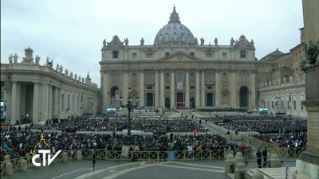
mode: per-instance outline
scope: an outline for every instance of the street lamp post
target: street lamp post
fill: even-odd
[[[129,93],[129,97],[127,99],[127,103],[126,105],[122,105],[123,99],[123,97],[120,97],[121,107],[126,107],[128,110],[128,131],[127,133],[129,137],[131,134],[131,121],[130,114],[131,110],[137,107],[138,107],[139,103],[139,97],[137,97],[135,101],[136,101],[136,103],[134,106],[132,103],[132,99],[130,95],[131,93],[131,88],[129,88],[128,93]]]

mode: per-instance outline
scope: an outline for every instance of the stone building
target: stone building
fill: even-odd
[[[4,103],[4,111],[2,111],[7,122],[13,124],[26,118],[30,118],[34,122],[46,121],[46,119],[59,118],[57,119],[67,118],[73,116],[79,116],[85,113],[96,113],[98,106],[98,96],[99,90],[96,84],[92,83],[88,73],[86,78],[78,76],[60,66],[58,64],[54,67],[53,60],[47,58],[44,65],[40,65],[40,58],[38,55],[33,59],[33,50],[28,47],[25,51],[25,56],[19,62],[17,54],[9,56],[9,64],[1,63],[1,99]]]
[[[173,11],[170,16],[168,24],[161,28],[155,37],[153,45],[145,45],[143,37],[138,45],[129,45],[129,41],[126,37],[123,42],[116,34],[110,42],[103,41],[103,45],[101,50],[102,56],[100,63],[101,67],[101,93],[103,97],[103,114],[106,107],[112,106],[116,106],[117,96],[126,99],[128,95],[127,91],[130,87],[132,91],[133,102],[136,97],[140,98],[139,106],[151,106],[171,108],[217,107],[240,107],[252,109],[256,107],[256,94],[255,83],[256,67],[255,49],[253,40],[248,41],[244,35],[240,36],[238,40],[231,38],[229,44],[224,45],[218,43],[218,38],[215,38],[214,44],[206,44],[203,38],[198,39],[192,34],[191,30],[181,23],[179,16],[174,6]]]
[[[279,51],[278,49],[261,59],[258,63],[257,67],[258,99],[258,103],[260,107],[268,108],[268,111],[274,114],[277,113],[289,115],[293,117],[300,117],[304,118],[307,117],[307,113],[303,104],[302,105],[302,101],[306,99],[305,92],[305,84],[304,73],[299,66],[299,62],[303,59],[305,59],[304,48],[304,41],[303,36],[304,32],[304,28],[300,28],[301,33],[300,44],[293,48],[289,52],[285,54]]]

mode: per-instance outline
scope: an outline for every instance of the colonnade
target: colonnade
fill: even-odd
[[[55,118],[59,119],[66,118],[73,116],[78,116],[83,115],[83,113],[96,113],[97,101],[96,96],[90,95],[90,94],[72,89],[68,89],[62,88],[57,85],[47,84],[49,83],[26,82],[12,81],[12,87],[11,92],[6,93],[7,118],[11,124],[15,124],[15,123],[23,118],[32,118],[34,122],[46,121],[46,119],[51,119]]]

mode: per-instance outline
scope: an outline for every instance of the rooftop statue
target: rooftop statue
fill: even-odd
[[[81,81],[81,76],[79,74],[78,81]]]
[[[73,72],[71,71],[69,77],[70,75],[71,80],[73,77]]]
[[[59,72],[62,73],[63,73],[63,66],[61,65],[59,69]]]
[[[68,69],[65,69],[65,76],[68,76],[69,72],[68,73]]]
[[[46,66],[50,65],[49,64],[49,57],[47,57],[46,62]]]
[[[251,45],[254,46],[254,42],[252,38],[251,43]]]
[[[56,71],[60,70],[59,69],[59,64],[57,64],[56,67]]]
[[[17,63],[18,61],[18,56],[16,52],[14,56],[13,55],[14,61],[14,63]]]
[[[216,37],[214,41],[215,45],[218,45],[218,39]]]
[[[35,58],[35,62],[38,66],[39,65],[40,57],[37,55]]]
[[[199,40],[201,40],[201,45],[204,45],[204,41],[203,37]]]
[[[75,80],[77,80],[77,74],[75,74],[74,77]]]
[[[51,58],[50,66],[53,67],[53,60]]]
[[[144,45],[144,41],[143,37],[140,41],[140,45],[143,46]]]
[[[104,39],[103,42],[103,47],[106,47],[106,39]]]
[[[195,36],[195,45],[198,45],[198,40]]]
[[[13,58],[12,54],[10,54],[9,59],[9,63],[12,64],[12,60]]]
[[[124,38],[125,46],[129,46],[128,45],[129,42],[127,37],[125,40]]]
[[[232,36],[230,43],[231,46],[233,46],[235,41],[234,40]]]

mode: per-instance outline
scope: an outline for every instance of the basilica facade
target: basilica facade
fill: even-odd
[[[228,107],[254,109],[256,108],[256,67],[255,48],[253,40],[248,40],[243,34],[237,39],[230,38],[229,44],[224,45],[218,43],[218,38],[215,38],[214,44],[206,44],[204,38],[197,39],[192,33],[191,30],[181,23],[179,16],[174,7],[168,22],[156,35],[153,44],[149,45],[144,44],[144,38],[141,39],[140,44],[134,45],[129,45],[129,40],[125,38],[123,42],[116,34],[110,42],[103,40],[103,45],[101,50],[102,58],[100,62],[101,68],[101,91],[102,99],[101,103],[103,114],[107,107],[118,107],[117,99],[120,97],[127,99],[129,95],[127,91],[131,89],[130,97],[134,99],[139,97],[139,106],[143,106],[167,108],[189,108],[212,107]]]

